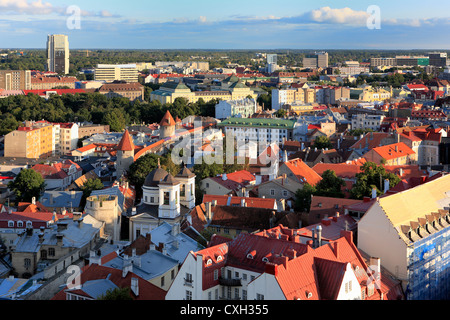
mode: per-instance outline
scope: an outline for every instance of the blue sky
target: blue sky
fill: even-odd
[[[423,1],[413,0],[373,0],[369,1],[343,0],[314,1],[292,0],[230,0],[221,2],[208,0],[158,0],[98,1],[86,0],[77,1],[57,0],[0,0],[0,48],[44,48],[47,34],[68,34],[71,48],[170,49],[396,49],[450,49],[450,1],[434,0]],[[379,9],[380,15],[374,20],[367,8],[374,5]],[[367,28],[367,20],[380,22],[380,29]],[[79,18],[73,11],[67,12],[68,6],[80,11]]]

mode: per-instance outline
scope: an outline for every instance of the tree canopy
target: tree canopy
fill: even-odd
[[[32,169],[24,169],[19,173],[14,181],[9,182],[8,187],[15,195],[18,201],[31,202],[33,197],[39,199],[41,195],[45,188],[45,181],[41,174]]]
[[[389,181],[389,187],[392,188],[396,186],[401,180],[396,174],[387,172],[383,165],[378,165],[373,162],[367,162],[361,166],[361,172],[356,175],[356,182],[351,190],[351,194],[352,198],[357,199],[361,199],[366,196],[370,197],[372,194],[372,189],[376,187],[377,195],[383,194],[384,190],[384,182],[387,178]]]

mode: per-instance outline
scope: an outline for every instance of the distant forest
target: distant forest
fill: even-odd
[[[98,49],[88,50],[82,50],[72,49],[70,53],[70,75],[77,75],[80,68],[91,68],[99,64],[114,64],[163,61],[209,61],[211,69],[225,67],[229,63],[234,63],[251,67],[255,69],[265,65],[265,59],[257,60],[256,53],[276,53],[278,57],[278,64],[293,68],[302,67],[302,61],[305,56],[319,50],[237,50],[233,51],[227,50],[105,50]],[[7,70],[37,70],[44,71],[46,63],[46,50],[38,49],[17,49],[12,53],[8,50],[0,50],[0,54],[8,54],[7,57],[1,58],[0,69]],[[329,54],[329,64],[341,63],[349,60],[363,62],[367,62],[373,57],[394,57],[398,55],[426,55],[430,50],[326,50]]]

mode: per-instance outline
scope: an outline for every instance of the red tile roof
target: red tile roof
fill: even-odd
[[[379,147],[373,148],[373,151],[380,155],[383,159],[389,160],[413,155],[416,153],[404,143],[400,142],[401,143],[397,143]]]
[[[241,201],[244,200],[247,207],[262,208],[269,209],[273,209],[276,205],[276,199],[263,198],[249,197],[242,197],[223,195],[209,195],[205,194],[203,197],[203,203],[211,202],[216,199],[218,206],[226,206],[241,205]]]
[[[284,163],[293,174],[303,183],[307,183],[313,186],[314,186],[319,182],[323,179],[322,178],[304,162],[300,159],[297,158],[286,162]]]
[[[135,300],[141,300],[145,301],[152,300],[165,300],[166,291],[163,290],[135,274],[129,271],[125,277],[122,276],[122,270],[98,265],[97,264],[93,264],[82,268],[80,283],[83,284],[88,281],[104,279],[108,279],[120,288],[131,288],[131,278],[138,278],[139,294],[137,297],[130,290],[130,296]],[[51,300],[66,300],[66,293],[67,287],[57,293]],[[82,293],[82,289],[77,291],[80,291],[78,292]]]
[[[174,119],[168,110],[167,111],[162,119],[160,123],[160,126],[174,126],[176,123]]]
[[[135,147],[131,136],[129,133],[128,128],[124,133],[121,140],[118,145],[117,148],[117,150],[124,151],[134,151]]]
[[[248,171],[246,170],[240,170],[242,171],[237,171],[233,173],[230,173],[226,174],[226,181],[225,179],[224,181],[225,175],[224,173],[223,175],[216,177],[209,178],[220,184],[226,188],[230,190],[239,190],[248,185],[252,182],[256,180],[255,176]]]

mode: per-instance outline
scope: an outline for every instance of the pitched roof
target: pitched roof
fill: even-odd
[[[382,140],[390,136],[390,134],[388,133],[376,132],[370,132],[372,133],[367,133],[364,137],[357,142],[351,146],[351,149],[362,149],[366,148],[369,150],[379,146],[380,145]]]
[[[203,197],[203,203],[211,202],[216,199],[217,205],[222,206],[237,206],[235,205],[241,206],[241,202],[244,201],[247,208],[248,207],[270,209],[274,209],[276,203],[276,199],[265,198],[247,197],[241,197],[225,195],[212,195],[205,194]]]
[[[98,265],[96,263],[83,268],[81,273],[80,280],[83,289],[84,285],[90,281],[107,279],[113,283],[116,286],[120,288],[131,288],[131,278],[138,278],[139,294],[137,297],[133,292],[130,292],[130,296],[135,300],[165,300],[166,291],[163,290],[131,272],[128,272],[124,278],[122,275],[122,270]],[[66,295],[65,291],[69,289],[66,287],[56,294],[51,300],[66,300]]]
[[[124,133],[120,142],[119,143],[117,147],[117,150],[124,151],[134,151],[135,147],[131,136],[127,128]]]
[[[162,126],[175,126],[176,123],[174,119],[168,110],[167,110],[159,125]]]
[[[408,156],[415,154],[415,152],[404,143],[400,142],[401,143],[397,143],[383,146],[379,147],[373,148],[373,151],[380,155],[383,159],[389,160],[403,157]]]
[[[246,186],[251,182],[256,180],[255,176],[252,175],[249,171],[245,170],[240,170],[242,171],[237,171],[232,173],[224,174],[220,176],[216,177],[209,178],[220,184],[226,188],[230,190],[237,190],[242,188]]]
[[[297,158],[289,161],[285,162],[284,163],[293,174],[303,183],[307,183],[313,186],[314,186],[323,179],[310,167],[304,162],[300,159]]]

